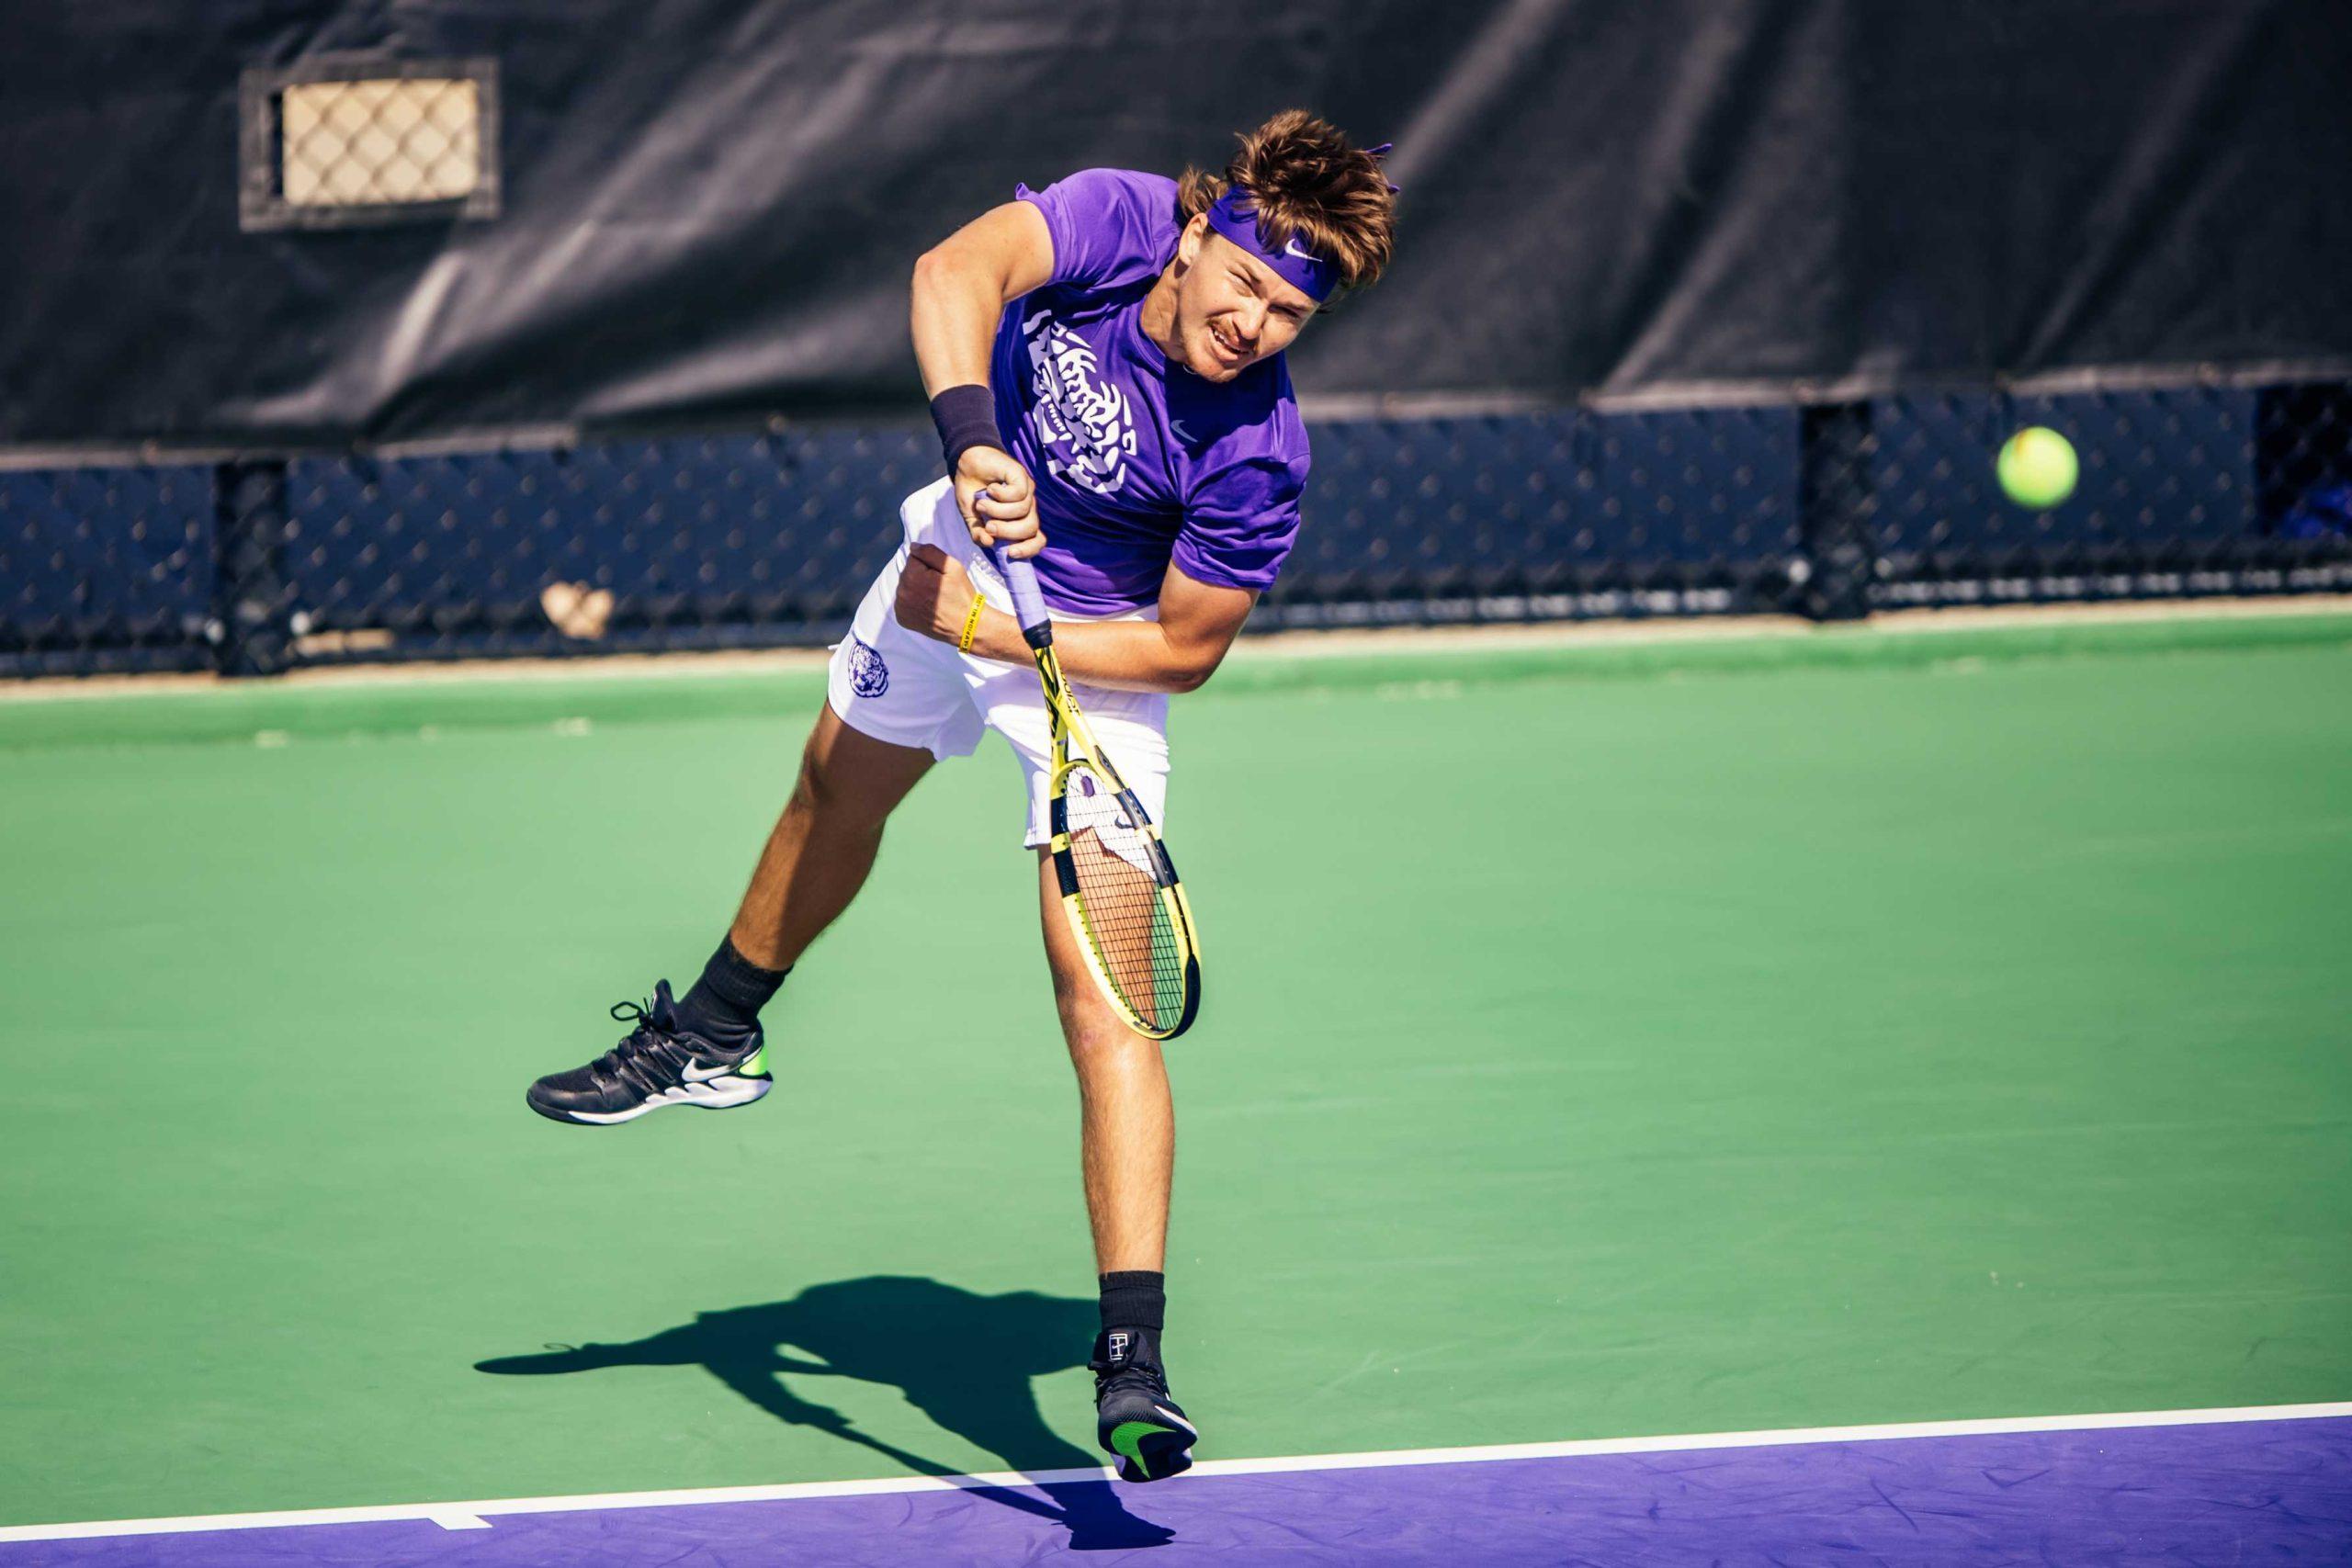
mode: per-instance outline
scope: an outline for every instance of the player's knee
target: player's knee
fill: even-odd
[[[836,792],[818,754],[816,744],[813,739],[801,755],[790,798],[791,807],[797,810],[814,812],[822,810],[835,797]]]
[[[1157,1052],[1158,1044],[1136,1033],[1108,1010],[1092,993],[1091,983],[1081,976],[1074,984],[1057,976],[1057,999],[1066,1043],[1074,1067],[1083,1076],[1093,1071],[1117,1071],[1130,1066],[1138,1055]]]
[[[835,822],[854,822],[879,826],[896,800],[891,792],[859,778],[856,770],[836,750],[823,745],[824,736],[814,736],[804,750],[791,795],[793,807]]]
[[[791,808],[831,824],[865,823],[868,818],[877,826],[883,814],[857,809],[857,794],[842,775],[842,770],[829,765],[812,751],[804,755],[791,795]]]

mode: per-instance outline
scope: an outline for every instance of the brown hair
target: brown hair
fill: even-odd
[[[1179,220],[1185,223],[1209,208],[1230,186],[1239,186],[1258,210],[1264,237],[1277,246],[1302,236],[1309,248],[1336,264],[1343,288],[1359,290],[1376,281],[1392,256],[1395,200],[1376,158],[1353,145],[1340,130],[1302,109],[1279,112],[1256,130],[1239,135],[1239,150],[1220,176],[1189,165],[1178,183]]]

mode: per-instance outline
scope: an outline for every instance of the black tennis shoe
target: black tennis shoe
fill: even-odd
[[[774,1080],[765,1068],[763,1033],[755,1031],[746,1043],[730,1051],[681,1027],[669,983],[659,980],[650,1004],[623,1002],[612,1008],[612,1017],[635,1026],[615,1048],[584,1066],[538,1078],[526,1092],[526,1101],[535,1111],[556,1121],[595,1125],[617,1124],[670,1104],[722,1110],[749,1104],[767,1093]]]
[[[1159,1348],[1159,1331],[1146,1328],[1109,1328],[1099,1336],[1088,1366],[1095,1372],[1099,1446],[1118,1460],[1118,1475],[1124,1480],[1136,1483],[1168,1478],[1190,1468],[1198,1434],[1170,1397]]]

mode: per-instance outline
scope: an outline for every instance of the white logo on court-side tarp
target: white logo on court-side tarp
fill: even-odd
[[[1036,400],[1032,418],[1051,473],[1097,494],[1108,495],[1119,491],[1126,475],[1126,459],[1137,451],[1133,411],[1122,388],[1102,378],[1093,348],[1042,310],[1023,322]]]

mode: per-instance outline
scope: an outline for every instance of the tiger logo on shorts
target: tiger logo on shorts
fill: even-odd
[[[851,640],[849,669],[852,687],[856,695],[868,699],[882,696],[888,688],[888,673],[886,662],[876,649],[853,635]]]

